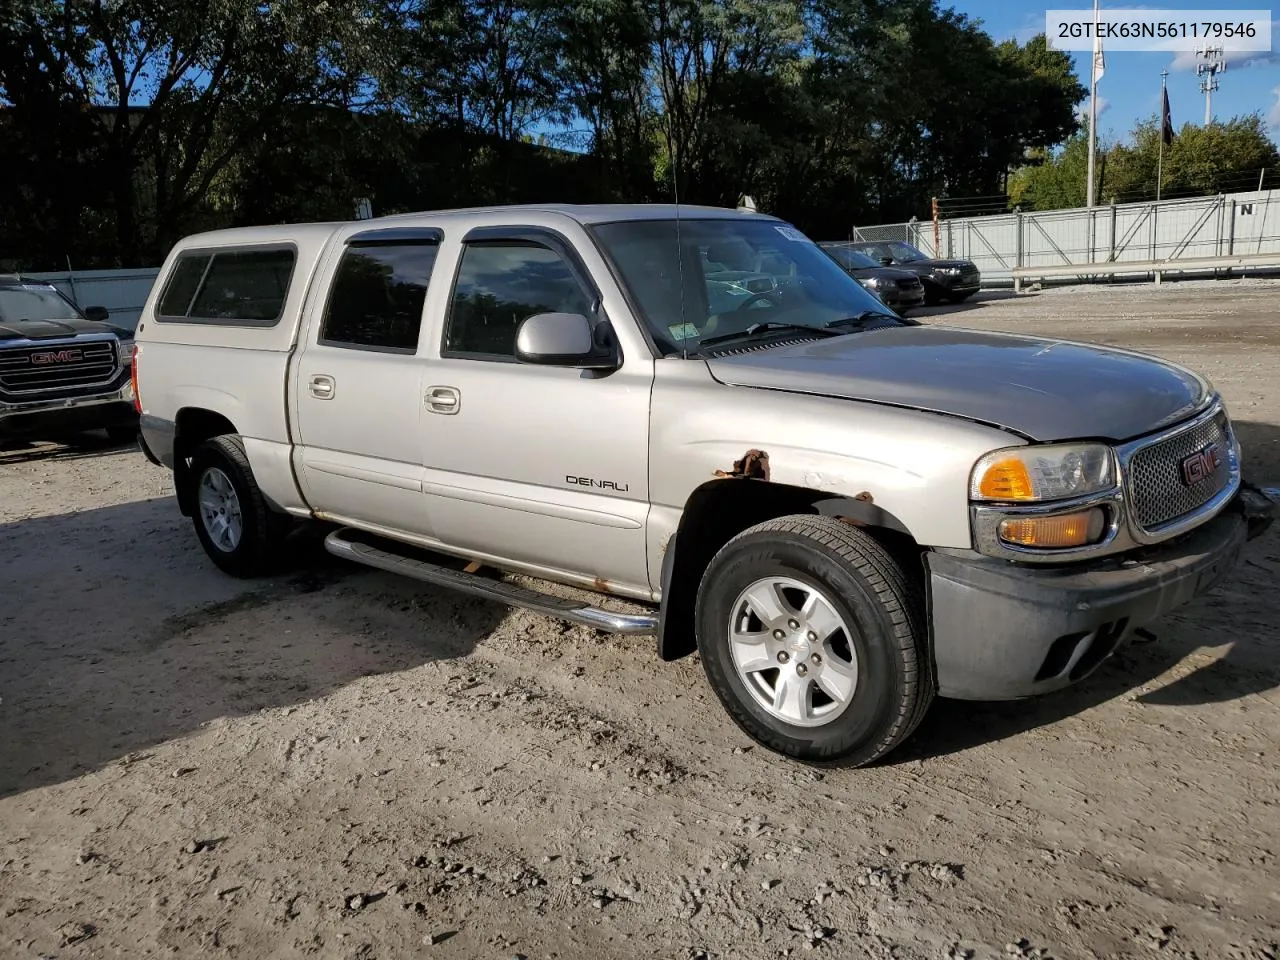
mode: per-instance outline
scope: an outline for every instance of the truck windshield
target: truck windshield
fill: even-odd
[[[0,322],[16,322],[24,320],[69,320],[80,319],[77,309],[53,288],[36,285],[0,286]]]
[[[874,313],[879,325],[898,318],[811,240],[785,222],[744,217],[740,219],[724,218],[621,221],[596,225],[591,228],[664,356],[697,355],[703,340],[722,342],[734,335],[770,337],[797,327],[821,328]]]

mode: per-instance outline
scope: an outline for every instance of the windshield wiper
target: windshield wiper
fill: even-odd
[[[700,346],[707,346],[753,336],[759,333],[782,331],[802,332],[819,336],[833,336],[840,335],[840,331],[828,329],[831,325],[820,327],[810,325],[773,321],[763,321],[752,325],[741,331],[717,336],[701,340]]]
[[[825,325],[825,329],[859,326],[865,325],[869,321],[881,318],[891,320],[898,324],[903,324],[903,318],[897,315],[884,310],[865,310],[855,315],[832,321]]]

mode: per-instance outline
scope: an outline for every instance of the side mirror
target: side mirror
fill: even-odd
[[[610,346],[601,346],[597,344],[591,323],[587,317],[579,314],[553,312],[531,315],[522,322],[517,332],[515,354],[517,360],[524,363],[563,366],[587,369],[612,369],[618,366],[616,351]]]
[[[110,315],[108,309],[102,306],[90,306],[84,309],[85,319],[97,322],[104,322],[108,320]]]

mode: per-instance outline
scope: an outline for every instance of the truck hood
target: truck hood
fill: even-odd
[[[881,329],[732,356],[706,359],[713,377],[726,384],[897,405],[991,424],[1039,441],[1091,438],[1122,441],[1187,418],[1208,400],[1212,388],[1193,372],[1153,357],[1105,347],[1055,340],[922,325]]]
[[[79,319],[60,319],[58,320],[22,320],[7,322],[0,322],[0,343],[9,340],[29,339],[34,340],[72,337],[87,334],[112,333],[127,340],[133,337],[131,332],[108,323]]]

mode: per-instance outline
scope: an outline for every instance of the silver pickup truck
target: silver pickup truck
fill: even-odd
[[[173,471],[177,504],[215,565],[234,576],[255,576],[275,568],[292,525],[323,523],[330,552],[360,563],[612,632],[655,635],[661,660],[699,653],[709,682],[734,720],[758,743],[806,762],[870,763],[909,737],[934,697],[1017,699],[1080,681],[1139,630],[1228,575],[1246,541],[1272,521],[1273,502],[1242,479],[1239,447],[1221,398],[1201,375],[1151,357],[1082,344],[930,326],[896,316],[791,224],[753,212],[694,207],[553,205],[430,212],[360,222],[243,228],[187,237],[171,251],[142,312],[134,358],[144,452]],[[624,612],[556,595],[560,583],[643,604]],[[503,578],[504,571],[545,582],[537,592]]]

